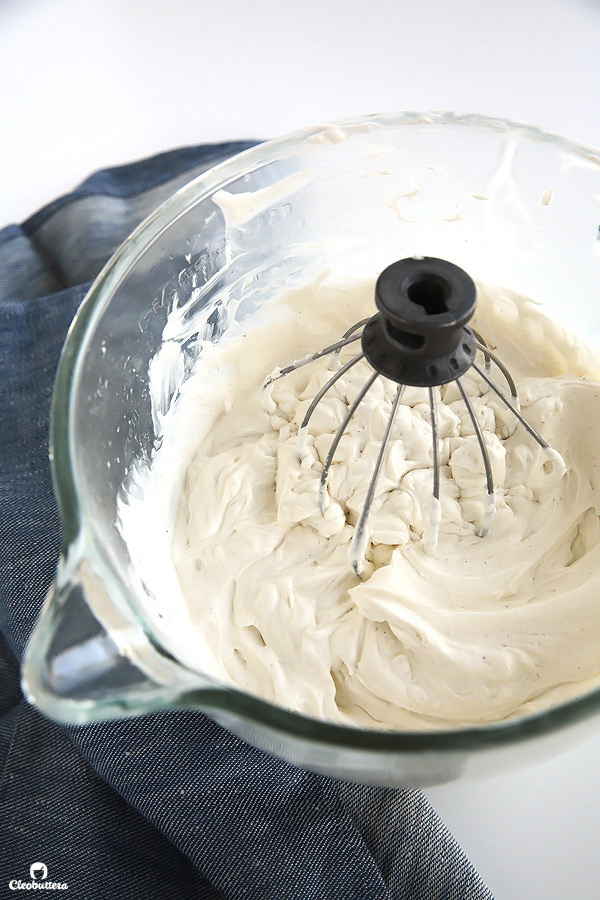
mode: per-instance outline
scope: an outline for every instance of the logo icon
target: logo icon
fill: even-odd
[[[68,890],[68,882],[56,881],[51,878],[48,881],[48,868],[46,864],[42,862],[35,862],[30,865],[29,871],[30,877],[30,881],[25,881],[20,878],[14,878],[9,881],[8,886],[9,890],[14,891],[35,890],[53,890],[64,891]]]
[[[48,870],[46,865],[42,862],[34,862],[30,867],[30,876],[32,880],[43,880],[47,878],[48,874]]]

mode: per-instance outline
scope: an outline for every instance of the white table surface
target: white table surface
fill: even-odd
[[[423,0],[414,3],[401,0],[167,0],[0,0],[0,226],[19,221],[97,169],[186,144],[241,138],[275,136],[303,126],[369,112],[410,109],[454,109],[522,120],[600,147],[600,2],[596,0]],[[427,794],[499,900],[596,900],[600,894],[600,735],[553,760],[479,782],[436,787]]]

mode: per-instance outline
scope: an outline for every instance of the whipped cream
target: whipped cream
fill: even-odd
[[[533,439],[472,369],[462,379],[484,434],[495,485],[495,511],[485,538],[489,512],[483,461],[474,428],[455,383],[435,388],[439,435],[440,505],[432,504],[433,450],[428,390],[406,387],[399,407],[369,517],[361,580],[351,570],[349,552],[396,391],[394,383],[378,378],[350,422],[338,446],[328,478],[326,503],[319,505],[319,485],[324,459],[346,411],[372,371],[364,360],[351,368],[321,400],[299,445],[298,429],[311,400],[332,374],[330,356],[313,362],[263,387],[271,372],[339,339],[354,322],[373,313],[373,283],[324,277],[270,300],[255,318],[229,330],[215,346],[208,343],[164,424],[165,441],[122,508],[121,527],[145,587],[156,599],[148,611],[165,645],[188,666],[304,715],[370,728],[425,730],[464,727],[521,716],[565,701],[600,684],[600,373],[596,357],[573,336],[555,325],[532,302],[500,289],[480,288],[474,325],[509,369],[516,382],[524,417],[563,458],[567,471]],[[356,353],[356,343],[342,352],[338,365]],[[492,365],[494,381],[505,390],[502,374]]]

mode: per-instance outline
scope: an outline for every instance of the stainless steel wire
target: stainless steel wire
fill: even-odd
[[[471,326],[469,326],[478,343],[481,345],[480,348],[484,354],[486,371],[489,373],[491,370],[491,365],[487,342],[485,340],[479,332]]]
[[[488,453],[481,427],[471,402],[459,377],[456,382],[475,431],[483,461],[488,496],[486,508],[479,532],[479,536],[483,537],[488,533],[491,520],[495,510],[495,495],[492,470]]]
[[[432,434],[432,451],[433,473],[433,500],[439,502],[440,496],[439,459],[438,434],[439,431],[438,426],[437,409],[435,395],[433,387],[428,387]]]
[[[362,569],[364,557],[364,552],[368,538],[366,528],[375,493],[376,488],[380,475],[397,411],[405,386],[400,384],[397,389],[377,458],[365,501],[355,528],[350,550],[350,558],[353,570],[359,578],[362,573]]]
[[[486,382],[492,390],[514,415],[528,432],[543,449],[551,449],[549,445],[527,421],[522,415],[520,411],[520,406],[512,403],[508,399],[487,374],[475,363],[473,363],[473,368]]]
[[[330,353],[340,350],[345,346],[361,339],[362,334],[354,335],[342,339],[315,353],[307,356],[279,370],[277,370],[264,382],[263,389],[275,381],[308,364]],[[361,326],[358,322],[356,327]]]
[[[327,483],[330,468],[336,451],[340,441],[353,415],[378,377],[378,373],[374,372],[369,378],[357,395],[355,399],[350,406],[347,413],[339,427],[334,437],[324,464],[321,476],[319,490],[319,504],[322,514],[328,506]]]
[[[342,336],[342,340],[346,339],[355,333],[358,329],[363,327],[369,321],[368,317],[359,321],[349,328]],[[332,356],[332,366],[336,364],[342,351],[343,347],[340,347],[336,350],[335,350]],[[362,332],[361,335],[362,338]]]
[[[481,350],[488,361],[491,360],[498,368],[506,379],[513,402],[516,407],[520,409],[520,403],[515,382],[510,373],[506,367],[496,354],[491,351],[487,345],[477,340],[477,347]],[[489,378],[489,372],[486,365],[486,373]]]
[[[364,358],[364,354],[361,353],[352,359],[338,370],[326,383],[315,396],[311,402],[298,431],[298,446],[299,454],[301,459],[305,457],[306,437],[309,423],[312,416],[320,401],[334,384],[350,369]]]

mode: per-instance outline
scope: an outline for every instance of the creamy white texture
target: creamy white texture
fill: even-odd
[[[441,518],[436,553],[426,552],[424,538],[432,510],[432,438],[427,390],[408,387],[403,396],[369,520],[364,580],[354,576],[347,555],[397,387],[378,378],[342,437],[330,472],[326,513],[319,511],[318,488],[323,462],[338,426],[371,369],[361,361],[337,382],[312,415],[303,458],[298,452],[298,427],[311,400],[331,374],[327,356],[261,388],[270,371],[338,339],[353,322],[373,312],[373,284],[324,279],[276,299],[276,316],[265,311],[250,328],[207,348],[173,415],[201,425],[195,454],[187,470],[170,550],[177,577],[170,580],[170,616],[162,628],[183,662],[276,703],[314,717],[369,727],[426,730],[495,721],[546,708],[600,683],[600,388],[596,357],[541,315],[534,304],[499,290],[480,289],[475,326],[508,367],[517,383],[524,416],[565,459],[566,475],[542,450],[472,370],[462,379],[485,435],[496,487],[496,510],[488,537],[478,537],[487,499],[482,458],[472,424],[455,384],[436,389],[440,439]],[[167,443],[158,453],[154,468],[179,469],[190,460]],[[165,565],[152,548],[136,552],[145,576]],[[144,491],[123,519],[126,538],[144,512]],[[502,374],[493,368],[493,379],[504,389]],[[341,363],[357,350],[347,349]]]

